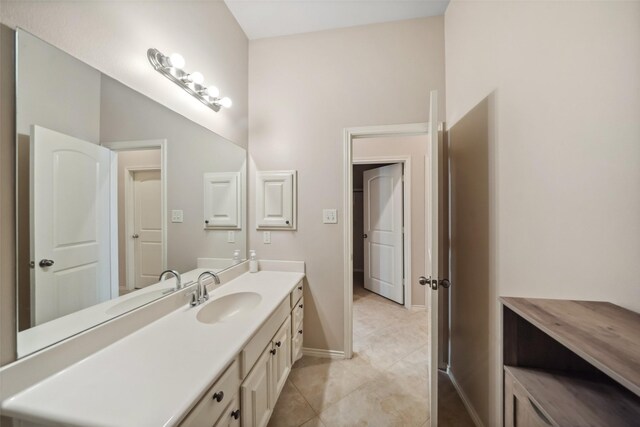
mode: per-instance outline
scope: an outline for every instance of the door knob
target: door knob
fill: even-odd
[[[426,278],[425,276],[420,276],[418,279],[419,284],[423,286],[427,285],[428,284],[430,285],[431,280]]]
[[[132,238],[136,239],[139,238],[139,234],[134,234],[133,233]]]
[[[39,261],[39,266],[43,268],[52,266],[53,264],[54,266],[54,261],[52,260],[47,259],[43,259]]]
[[[418,280],[419,284],[424,286],[428,285],[432,290],[437,290],[439,285],[440,286],[444,288],[448,288],[451,286],[451,282],[447,279],[443,279],[439,281],[436,279],[427,278],[424,276],[420,276]]]

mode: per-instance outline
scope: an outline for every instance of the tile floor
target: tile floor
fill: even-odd
[[[364,289],[360,280],[354,280],[354,357],[349,360],[335,360],[305,356],[294,365],[272,415],[269,427],[404,426],[420,427],[427,424],[429,419],[428,402],[428,352],[427,315],[426,311],[406,310],[401,306]],[[452,401],[451,410],[464,412],[464,416],[457,414],[453,419],[456,426],[473,425],[461,403]]]

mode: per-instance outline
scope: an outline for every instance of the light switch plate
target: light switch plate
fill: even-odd
[[[323,209],[323,223],[326,224],[337,224],[338,222],[337,213],[337,209]]]
[[[271,232],[269,231],[264,231],[263,234],[263,243],[266,244],[271,244]]]
[[[171,213],[171,222],[174,223],[182,223],[184,219],[183,214],[183,210],[172,210]]]
[[[228,235],[227,240],[228,243],[235,243],[235,232],[233,231],[228,231]]]

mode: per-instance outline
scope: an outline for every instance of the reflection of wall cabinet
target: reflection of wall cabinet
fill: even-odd
[[[256,177],[256,225],[257,229],[296,229],[297,193],[296,182],[297,176],[296,171],[259,171]]]
[[[208,173],[204,174],[204,225],[205,229],[237,229],[241,228],[241,176],[240,172],[222,172],[220,173]]]

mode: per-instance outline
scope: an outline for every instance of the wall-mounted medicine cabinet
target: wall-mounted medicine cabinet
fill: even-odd
[[[256,181],[256,229],[274,229],[295,230],[297,225],[296,222],[297,200],[297,172],[292,170],[290,171],[261,171],[257,172]]]

